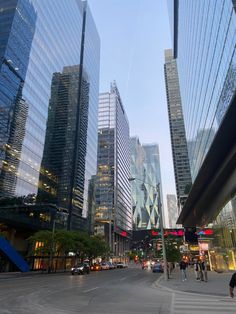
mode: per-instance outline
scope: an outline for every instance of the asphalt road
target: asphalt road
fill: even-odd
[[[82,313],[96,313],[123,314],[138,313],[147,314],[151,313],[160,314],[170,314],[171,295],[167,292],[163,292],[152,286],[160,275],[154,274],[150,271],[144,270],[137,268],[130,268],[96,272],[92,272],[88,275],[79,276],[77,275],[73,276],[68,273],[64,274],[54,274],[30,275],[22,277],[8,278],[0,280],[0,314],[39,314],[43,313],[47,314]]]

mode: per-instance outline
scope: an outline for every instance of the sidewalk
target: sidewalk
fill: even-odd
[[[187,271],[187,281],[182,282],[179,267],[176,267],[171,274],[170,279],[167,281],[164,280],[164,275],[155,282],[155,286],[161,288],[166,288],[177,292],[181,291],[191,293],[219,296],[229,296],[229,282],[233,272],[221,273],[217,273],[213,271],[208,271],[208,282],[196,281],[193,269],[189,268]]]
[[[55,272],[51,272],[50,274],[46,271],[38,270],[34,270],[36,271],[31,271],[23,273],[24,272],[0,272],[0,281],[5,279],[18,278],[26,277],[30,277],[38,275],[47,275],[51,276],[52,275],[65,274],[71,271],[69,270],[58,270]]]

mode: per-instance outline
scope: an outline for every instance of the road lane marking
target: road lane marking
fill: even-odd
[[[84,291],[84,293],[87,293],[94,290],[98,289],[100,287],[95,287]]]
[[[171,306],[170,310],[170,314],[174,314],[174,310],[175,298],[175,292],[173,292],[172,295]]]
[[[123,277],[119,280],[122,281],[124,280],[127,279],[127,277]]]

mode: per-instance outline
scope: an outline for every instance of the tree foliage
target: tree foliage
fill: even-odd
[[[59,230],[55,230],[55,232],[50,231],[46,230],[42,230],[37,232],[32,236],[28,239],[32,247],[32,253],[37,255],[48,256],[52,253],[54,255],[66,256],[70,252],[74,252],[78,257],[82,259],[87,258],[95,258],[99,256],[104,256],[109,253],[109,248],[104,240],[96,236],[90,236],[84,232],[73,231]],[[42,244],[36,247],[36,243]]]
[[[181,258],[181,255],[179,247],[180,243],[176,242],[176,240],[167,240],[169,241],[165,241],[166,255],[168,263],[169,262],[179,262]]]

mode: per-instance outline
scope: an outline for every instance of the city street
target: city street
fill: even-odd
[[[96,272],[92,272],[88,275],[80,276],[77,275],[73,276],[68,273],[64,274],[50,274],[19,276],[15,278],[6,278],[0,280],[0,313],[3,314],[17,313],[26,314],[32,313],[36,314],[41,313],[53,314],[66,313],[123,313],[127,314],[132,313],[150,313],[169,314],[170,310],[172,294],[153,287],[153,283],[160,277],[160,274],[154,274],[150,271],[145,270],[143,271],[139,268],[131,268],[127,269],[120,269]]]

